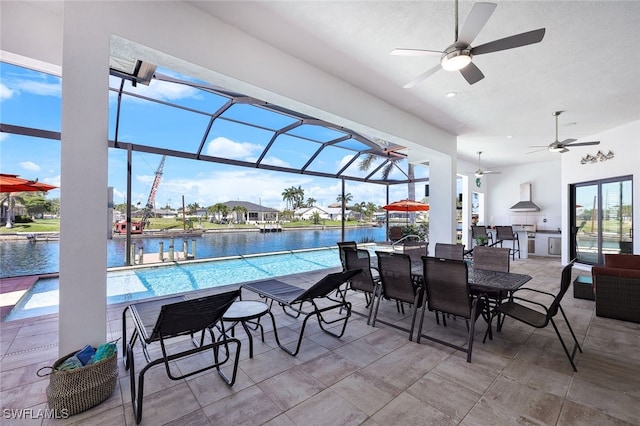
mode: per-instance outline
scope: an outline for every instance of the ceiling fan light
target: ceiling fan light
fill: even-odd
[[[551,152],[562,152],[564,149],[564,147],[556,145],[552,145],[548,147],[548,150]]]
[[[464,50],[455,50],[450,52],[446,52],[442,55],[441,60],[441,64],[442,68],[448,71],[457,71],[467,66],[471,61],[470,50],[466,49]]]

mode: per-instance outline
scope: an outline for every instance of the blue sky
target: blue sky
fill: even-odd
[[[203,206],[233,200],[248,201],[279,209],[285,206],[282,196],[284,188],[301,186],[305,191],[305,198],[315,198],[320,207],[335,202],[342,189],[340,180],[305,175],[275,172],[171,157],[167,157],[162,180],[156,196],[156,207],[162,207],[169,203],[174,209],[181,205],[183,195],[186,204],[196,202]],[[61,80],[57,77],[0,62],[0,121],[5,123],[60,132]],[[159,147],[195,151],[200,143],[209,120],[206,116],[128,97],[122,106],[118,140]],[[60,142],[0,133],[0,171],[16,175],[60,186]],[[214,156],[219,155],[241,160],[255,160],[271,136],[271,132],[218,119],[206,139],[204,153]],[[154,80],[150,85],[127,89],[149,97],[172,102],[197,110],[213,112],[223,103],[219,97],[193,88]],[[146,203],[161,156],[133,152],[132,202]],[[264,162],[274,165],[300,167],[307,159],[311,146],[292,143],[295,138],[284,137],[277,140]],[[114,187],[114,203],[126,202],[126,150],[109,149],[109,185]],[[226,115],[232,119],[249,119],[267,127],[276,128],[286,125],[292,119],[236,104]],[[346,192],[352,194],[354,202],[373,202],[380,205],[385,203],[385,186],[346,181]],[[325,152],[312,164],[311,169],[335,172],[350,158],[350,152],[337,146]],[[307,126],[297,129],[297,135],[329,140],[336,136],[329,130],[314,126]],[[116,97],[112,91],[109,102],[109,139],[115,138]],[[407,198],[407,185],[397,185],[390,190],[390,201]],[[424,195],[424,184],[416,184],[417,199]],[[59,198],[60,190],[48,192],[48,198]],[[111,87],[118,87],[119,79],[112,78]],[[172,74],[166,70],[158,70],[165,74]]]

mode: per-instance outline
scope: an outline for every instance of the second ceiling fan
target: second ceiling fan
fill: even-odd
[[[413,49],[399,48],[392,51],[391,55],[419,56],[441,55],[440,64],[426,71],[408,83],[403,87],[411,88],[434,74],[442,68],[451,71],[459,70],[469,84],[473,84],[483,79],[484,75],[472,61],[472,56],[519,47],[540,42],[544,38],[545,28],[542,28],[493,41],[474,47],[470,45],[490,18],[497,5],[493,3],[478,2],[474,4],[459,33],[458,32],[458,0],[455,0],[455,38],[453,43],[443,51],[435,50]]]
[[[529,152],[531,153],[541,151],[545,148],[551,152],[556,152],[563,153],[568,152],[570,147],[584,146],[599,145],[601,141],[580,142],[576,143],[577,139],[571,138],[559,141],[558,136],[558,116],[564,111],[556,111],[551,114],[555,117],[555,129],[556,131],[555,136],[555,141],[547,146],[530,146],[530,148],[534,148],[538,147],[543,149],[535,151]]]

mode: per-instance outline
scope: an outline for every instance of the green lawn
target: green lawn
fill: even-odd
[[[59,232],[60,226],[60,219],[37,219],[33,222],[27,223],[14,223],[11,228],[7,228],[4,225],[0,227],[0,234],[6,234],[20,232]]]
[[[59,232],[60,228],[60,219],[37,219],[29,223],[19,223],[13,224],[12,228],[0,227],[0,234],[12,234],[18,232],[32,233],[39,232]],[[183,229],[183,222],[174,218],[151,218],[148,229],[175,230],[179,230]],[[318,225],[314,225],[312,221],[294,221],[281,224],[285,228],[307,227],[320,226],[341,226],[341,221],[323,221]],[[257,227],[253,224],[235,224],[231,225],[223,224],[216,224],[203,221],[202,228],[206,230],[221,229],[242,229],[244,228],[253,229]],[[345,225],[350,227],[357,226],[359,222],[353,221],[347,221]],[[197,229],[199,225],[197,221],[193,221],[193,227]],[[187,229],[190,228],[187,221]]]

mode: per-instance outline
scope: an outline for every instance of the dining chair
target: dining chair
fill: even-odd
[[[349,270],[361,269],[361,273],[351,278],[349,282],[349,289],[365,293],[366,306],[369,311],[367,317],[367,324],[370,324],[374,303],[373,305],[374,296],[379,292],[377,288],[380,282],[379,276],[375,277],[372,273],[369,251],[362,249],[347,248],[344,249],[346,266]],[[353,313],[360,314],[360,312],[352,310]]]
[[[487,303],[485,297],[472,297],[468,282],[468,271],[466,262],[463,261],[424,256],[423,261],[423,274],[426,290],[427,303],[423,307],[423,311],[418,329],[417,343],[420,343],[422,337],[467,353],[467,362],[471,362],[472,352],[475,330],[475,323],[482,314]],[[430,336],[422,334],[423,321],[427,309],[434,311],[449,314],[465,319],[467,328],[467,347],[458,345]],[[487,318],[489,333],[491,338],[491,316]]]
[[[492,247],[484,246],[476,246],[473,250],[473,269],[502,272],[509,272],[511,256],[509,248]],[[489,304],[488,308],[495,310],[495,307],[499,305],[503,299],[507,297],[507,293],[503,291],[487,289],[485,287],[470,285],[471,293],[474,297],[479,297],[483,294],[487,296]],[[502,324],[503,316],[499,315],[497,319],[497,328],[499,331]],[[487,313],[491,316],[491,311]]]
[[[436,243],[434,257],[442,259],[460,260],[461,262],[464,258],[464,245],[460,244]]]
[[[514,232],[512,226],[496,226],[496,243],[500,242],[500,247],[503,247],[503,242],[507,241],[511,243],[510,251],[511,249],[512,260],[515,260],[515,254],[517,253],[520,259],[520,245],[519,241],[518,234]]]
[[[503,303],[496,308],[498,312],[519,321],[536,328],[546,328],[549,323],[551,323],[568,359],[574,371],[578,372],[574,361],[577,349],[582,353],[582,349],[579,343],[564,311],[560,303],[571,282],[571,275],[573,263],[570,263],[562,269],[560,287],[556,294],[535,289],[522,287],[512,293],[508,301]],[[559,311],[561,313],[574,341],[574,345],[570,353],[560,333],[554,318]],[[544,298],[548,299],[547,304],[541,302]],[[530,294],[530,297],[524,297],[523,294]]]
[[[396,253],[376,251],[378,261],[378,265],[381,281],[374,310],[370,324],[374,327],[377,321],[392,327],[409,332],[409,340],[412,340],[418,309],[423,302],[424,296],[424,288],[421,282],[414,280],[411,271],[411,260],[409,255]],[[377,319],[379,308],[381,298],[391,299],[401,303],[405,302],[412,305],[412,316],[411,325],[409,329],[404,328],[393,323]]]
[[[488,232],[486,226],[471,225],[472,237],[472,246],[478,246],[477,239],[486,239],[486,244],[491,245],[493,244],[493,238],[492,234]]]
[[[357,243],[354,241],[345,241],[341,242],[337,242],[341,264],[343,268],[343,270],[347,270],[346,266],[345,265],[345,261],[344,248],[348,248],[357,249]]]
[[[422,256],[428,256],[428,242],[420,241],[405,241],[403,244],[403,253],[409,255],[409,256],[413,264],[422,262]]]

